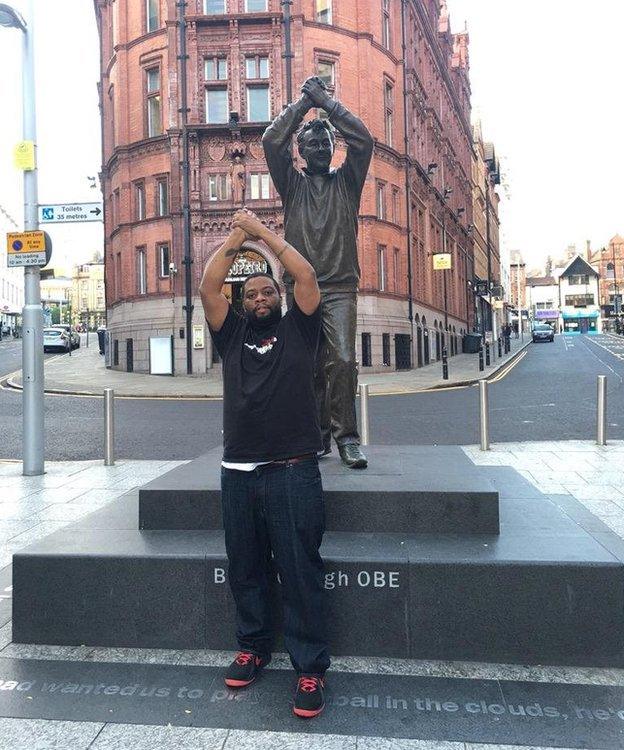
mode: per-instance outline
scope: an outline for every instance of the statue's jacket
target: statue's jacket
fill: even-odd
[[[300,125],[307,110],[305,104],[300,101],[287,106],[266,130],[262,140],[273,183],[281,196],[284,209],[285,239],[303,255],[315,269],[319,285],[323,292],[353,292],[357,289],[360,273],[357,254],[358,214],[361,195],[373,150],[374,140],[363,122],[336,100],[328,113],[330,122],[345,139],[347,146],[347,154],[342,166],[321,175],[313,175],[297,170],[293,163],[291,147],[292,137]],[[284,282],[287,288],[292,288],[292,278],[285,272]]]

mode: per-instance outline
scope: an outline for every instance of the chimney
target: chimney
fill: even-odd
[[[586,260],[589,262],[591,258],[591,240],[586,240]]]

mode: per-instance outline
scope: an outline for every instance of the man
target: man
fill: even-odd
[[[355,409],[357,378],[355,355],[357,292],[360,273],[357,255],[358,214],[361,195],[373,150],[373,139],[364,124],[341,104],[330,97],[321,79],[312,76],[303,84],[301,99],[287,106],[268,128],[263,137],[264,151],[273,181],[282,198],[285,220],[285,237],[314,267],[321,292],[323,335],[317,358],[315,384],[323,441],[323,454],[330,453],[332,433],[344,463],[353,468],[366,468],[367,460],[360,448]],[[302,173],[294,168],[290,146],[292,137],[311,107],[317,107],[327,112],[329,122],[342,134],[347,144],[347,157],[337,170],[329,170],[334,148],[334,135],[327,121],[318,119],[306,123],[297,136],[299,154],[308,164]],[[283,280],[290,293],[292,280],[287,271]]]
[[[319,552],[324,530],[324,509],[321,480],[316,454],[322,445],[314,394],[313,371],[320,330],[320,293],[313,268],[293,247],[267,229],[253,214],[245,210],[235,213],[232,233],[206,265],[199,291],[215,345],[223,360],[224,402],[224,449],[221,484],[226,549],[229,562],[229,581],[237,609],[237,638],[240,650],[227,671],[224,682],[231,688],[242,688],[252,683],[261,669],[270,662],[273,637],[269,595],[273,562],[279,575],[284,608],[284,641],[298,678],[293,711],[299,717],[310,718],[323,711],[324,674],[330,663],[325,634],[324,568]],[[243,287],[244,317],[236,314],[220,290],[242,243],[249,238],[264,240],[294,280],[294,306],[282,317],[280,291],[273,278],[260,272],[247,277]]]

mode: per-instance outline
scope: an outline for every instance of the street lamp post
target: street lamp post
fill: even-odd
[[[25,293],[22,328],[23,413],[23,474],[29,476],[42,475],[44,471],[44,411],[43,348],[43,318],[40,289],[40,270],[37,265],[24,268],[24,283]],[[34,60],[34,19],[33,0],[27,0],[25,19],[9,5],[0,4],[0,25],[19,29],[23,34],[22,43],[23,140],[36,143],[35,79]],[[34,169],[24,171],[24,231],[38,231],[38,176],[36,165]]]
[[[615,317],[616,333],[619,333],[620,326],[619,325],[619,315],[621,310],[621,306],[618,298],[619,296],[618,286],[617,279],[616,260],[615,251],[615,243],[612,243],[613,272],[614,290],[614,306],[613,306]]]

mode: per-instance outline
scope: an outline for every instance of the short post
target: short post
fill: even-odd
[[[490,356],[490,346],[489,342],[486,342],[485,347],[485,362],[486,366],[490,366],[491,361]]]
[[[369,404],[368,400],[369,396],[369,384],[359,384],[360,406],[360,433],[361,445],[369,445]]]
[[[483,350],[483,346],[481,343],[479,350],[479,371],[483,371],[484,369],[484,359]]]
[[[104,466],[113,466],[115,462],[114,453],[114,390],[110,388],[104,388],[104,417],[105,439],[105,449]]]
[[[607,442],[606,438],[607,428],[607,377],[600,374],[597,378],[597,436],[596,441],[598,445],[604,446]]]
[[[485,451],[490,450],[489,420],[488,381],[483,379],[479,381],[480,418],[480,450]]]
[[[442,366],[443,380],[448,380],[448,354],[445,346],[442,351]]]
[[[500,337],[499,337],[497,341],[498,341],[498,356],[499,358],[502,357],[502,341]]]

